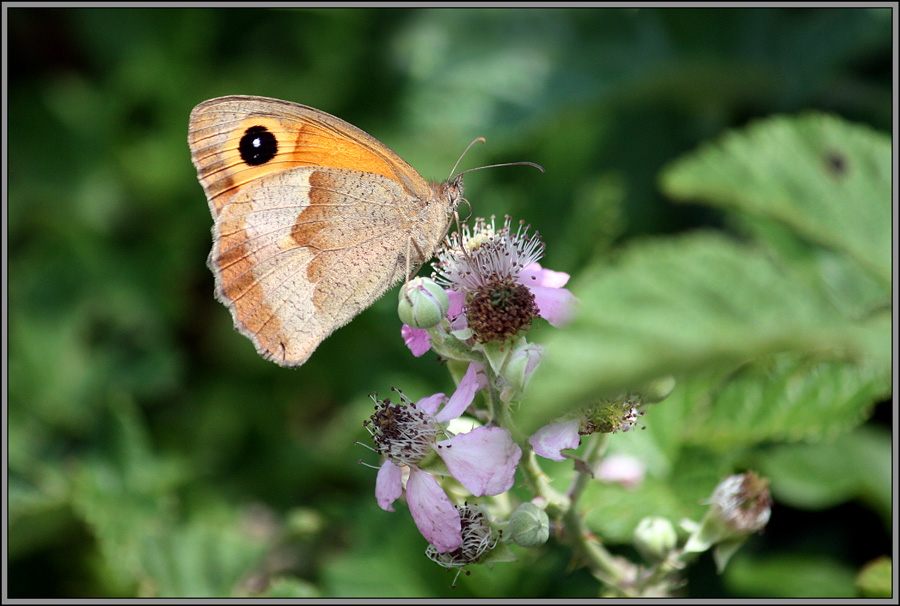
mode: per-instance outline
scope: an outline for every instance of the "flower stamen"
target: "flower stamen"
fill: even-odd
[[[392,402],[387,398],[379,400],[376,395],[371,396],[376,405],[375,413],[363,423],[375,441],[377,451],[395,464],[415,465],[432,452],[432,445],[441,433],[441,429],[431,415],[417,407],[399,390],[395,390],[399,394],[401,402],[397,403]]]

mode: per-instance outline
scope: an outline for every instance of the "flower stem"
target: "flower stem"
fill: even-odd
[[[588,439],[583,458],[587,465],[593,469],[594,465],[599,459],[606,447],[609,434],[592,434]],[[574,506],[582,494],[588,483],[593,477],[587,473],[577,473],[574,478],[567,493],[568,496]]]
[[[498,390],[496,386],[496,381],[497,377],[494,373],[490,364],[485,361],[482,365],[488,381],[487,395],[491,418],[491,424],[496,426],[505,428],[510,431],[514,440],[521,446],[524,441],[524,437],[518,429],[513,421],[509,411],[509,405],[501,400]]]
[[[563,517],[565,532],[565,537],[572,546],[586,561],[586,565],[594,576],[601,581],[621,591],[635,571],[634,565],[623,558],[614,556],[595,540],[591,537],[589,532],[582,526],[580,514],[574,504],[567,509]]]

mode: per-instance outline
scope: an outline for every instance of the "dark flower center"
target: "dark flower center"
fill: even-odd
[[[527,287],[508,278],[493,281],[468,293],[466,300],[466,314],[469,326],[473,331],[477,340],[481,343],[504,340],[515,335],[523,328],[529,326],[538,312],[533,295]]]
[[[431,446],[439,432],[428,414],[407,402],[393,403],[388,398],[377,401],[375,413],[362,424],[368,428],[376,444],[376,450],[393,462],[399,464],[416,464],[430,452]]]

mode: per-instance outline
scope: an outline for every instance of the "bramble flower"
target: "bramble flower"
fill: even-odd
[[[644,414],[640,409],[642,398],[637,394],[622,394],[615,398],[603,401],[596,405],[580,411],[577,417],[563,421],[554,422],[540,428],[528,439],[535,453],[542,457],[557,461],[564,461],[566,456],[560,451],[577,448],[580,444],[580,436],[596,433],[611,433],[628,431],[638,424],[637,419]]]
[[[479,563],[487,553],[495,547],[499,539],[499,534],[493,531],[488,516],[482,507],[466,503],[464,506],[456,506],[461,527],[462,540],[460,545],[451,551],[442,552],[434,545],[429,545],[425,552],[427,557],[447,569],[458,568],[457,577],[464,566]],[[456,577],[450,586],[455,587]]]
[[[745,541],[749,535],[762,530],[770,518],[772,501],[768,488],[769,481],[752,472],[729,476],[718,484],[708,502],[710,507],[700,524],[696,525],[684,548],[685,553],[702,552],[715,545],[713,555],[719,572],[723,570],[729,559]]]
[[[729,476],[718,485],[710,498],[709,503],[713,512],[734,534],[747,535],[762,530],[770,518],[772,501],[768,488],[768,480],[760,477],[752,472]]]
[[[447,290],[450,302],[448,315],[451,330],[481,343],[508,339],[529,326],[536,315],[557,327],[564,325],[570,317],[575,298],[564,286],[570,278],[568,274],[541,268],[538,261],[545,250],[538,233],[527,235],[528,227],[521,223],[516,233],[511,231],[510,218],[506,217],[503,227],[496,230],[493,217],[488,225],[484,219],[477,219],[471,232],[466,224],[461,233],[452,234],[437,253],[435,281]],[[422,355],[430,346],[430,337],[426,329],[416,329],[403,325],[403,338],[415,356]]]
[[[424,398],[414,404],[400,392],[400,403],[393,403],[387,399],[379,402],[374,415],[364,423],[376,442],[376,450],[386,458],[378,473],[376,481],[376,496],[379,506],[386,511],[393,511],[392,503],[403,493],[402,478],[404,468],[410,473],[406,482],[406,498],[412,517],[423,536],[440,552],[451,552],[462,545],[460,518],[455,508],[432,474],[450,475],[475,496],[496,495],[509,490],[512,486],[521,451],[508,430],[498,427],[477,427],[466,433],[453,435],[445,429],[445,424],[461,415],[473,400],[480,386],[476,373],[479,365],[471,364],[456,391],[449,400],[441,393]],[[446,401],[446,405],[438,413],[438,408]]]

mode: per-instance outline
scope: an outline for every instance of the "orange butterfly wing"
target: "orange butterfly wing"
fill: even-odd
[[[275,99],[249,96],[229,96],[208,100],[196,106],[191,114],[188,140],[199,179],[207,195],[214,218],[235,192],[255,179],[270,175],[274,171],[303,166],[352,169],[377,174],[399,182],[414,196],[425,200],[430,194],[432,187],[419,173],[392,150],[360,129],[328,113],[303,105]],[[276,147],[273,157],[258,166],[249,165],[241,156],[241,145],[249,129],[257,129],[262,139],[270,132]]]
[[[216,297],[230,309],[237,329],[252,341],[261,355],[284,366],[301,366],[324,338],[354,317],[413,269],[428,260],[443,235],[461,193],[461,179],[442,184],[430,184],[393,151],[363,131],[331,115],[303,105],[259,97],[234,96],[208,100],[192,111],[188,139],[192,156],[214,220],[213,247],[207,262],[216,279]]]

